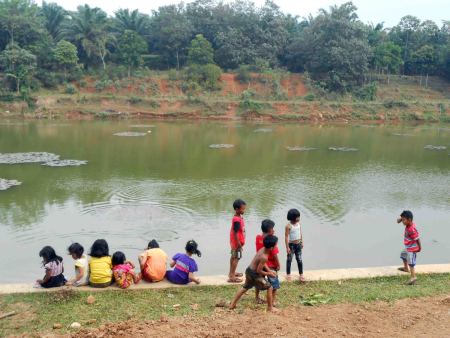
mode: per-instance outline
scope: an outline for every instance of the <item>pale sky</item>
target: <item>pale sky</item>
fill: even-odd
[[[358,8],[358,14],[361,20],[366,23],[370,22],[374,23],[385,22],[385,27],[391,27],[399,22],[400,18],[406,15],[412,15],[416,16],[423,21],[427,19],[434,20],[440,27],[443,20],[450,20],[450,0],[354,0],[353,2]],[[180,1],[172,0],[129,0],[127,1],[119,0],[47,0],[47,2],[55,2],[67,9],[71,10],[75,10],[77,6],[86,3],[93,7],[100,7],[111,15],[118,9],[122,8],[137,9],[144,13],[150,13],[152,9],[156,9],[160,6],[178,3]],[[346,3],[349,0],[275,0],[275,2],[284,12],[305,17],[311,13],[315,15],[320,8],[324,8],[328,9],[330,5]],[[254,0],[255,5],[262,5],[265,0]],[[184,3],[192,2],[188,0]]]

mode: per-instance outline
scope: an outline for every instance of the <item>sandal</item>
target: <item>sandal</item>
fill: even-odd
[[[405,268],[403,267],[399,267],[398,269],[399,271],[408,273],[409,271],[410,270],[405,270]]]
[[[239,278],[235,278],[237,277],[233,278],[230,278],[226,281],[229,283],[242,283],[243,280]]]
[[[243,277],[243,273],[236,272],[235,275],[235,277]]]

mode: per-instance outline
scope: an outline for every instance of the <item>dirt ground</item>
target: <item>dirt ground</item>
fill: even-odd
[[[168,318],[163,317],[158,321],[137,322],[132,321],[103,325],[96,329],[82,330],[69,336],[74,338],[89,337],[185,337],[187,333],[191,337],[307,337],[450,337],[450,294],[446,296],[401,300],[390,303],[384,302],[376,302],[357,305],[350,304],[328,305],[313,307],[301,306],[282,309],[279,314],[269,314],[265,312],[263,307],[257,310],[231,311],[221,308],[216,308],[215,313],[207,318],[193,316]]]

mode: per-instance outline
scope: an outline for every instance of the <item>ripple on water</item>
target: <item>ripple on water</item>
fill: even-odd
[[[54,160],[56,161],[51,161],[41,164],[42,166],[57,167],[77,166],[85,165],[89,162],[88,161],[82,160]]]
[[[234,147],[234,145],[232,144],[212,144],[208,146],[210,147],[208,148],[217,149],[229,149]]]
[[[114,136],[125,137],[139,137],[146,136],[148,132],[149,134],[150,132],[149,130],[147,133],[141,132],[119,132],[114,134]]]
[[[257,133],[269,133],[273,131],[273,129],[269,128],[257,128],[259,129],[255,129],[254,132]]]
[[[133,128],[155,128],[155,125],[143,124],[133,124],[135,125],[131,125],[128,127]]]
[[[315,150],[318,148],[308,147],[292,146],[288,146],[285,148],[289,151],[296,151],[303,152]]]
[[[426,145],[424,148],[424,149],[429,150],[435,150],[439,151],[446,150],[447,148],[446,146],[438,145],[440,146],[430,145]]]
[[[355,152],[359,150],[357,148],[345,147],[339,147],[334,146],[327,148],[332,151],[347,152]]]

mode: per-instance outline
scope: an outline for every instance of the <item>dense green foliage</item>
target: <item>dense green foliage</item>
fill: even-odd
[[[443,21],[441,27],[431,21],[422,21],[412,16],[403,17],[397,26],[387,29],[382,24],[368,25],[358,20],[357,9],[351,2],[321,10],[317,16],[303,19],[284,13],[270,0],[258,8],[246,0],[223,2],[219,0],[199,0],[186,4],[164,6],[148,14],[121,8],[111,18],[100,8],[83,5],[73,13],[53,3],[43,2],[41,7],[30,0],[0,0],[0,52],[2,56],[0,79],[6,88],[16,91],[22,86],[28,88],[40,85],[51,87],[89,73],[109,74],[109,68],[127,69],[130,76],[133,69],[144,67],[156,69],[180,69],[186,66],[209,66],[205,69],[195,69],[205,83],[206,72],[213,77],[220,72],[211,65],[227,70],[240,69],[242,81],[247,81],[244,67],[259,65],[272,68],[284,68],[290,71],[307,71],[314,82],[325,90],[344,92],[370,84],[366,81],[368,73],[419,75],[440,75],[450,78],[450,21]],[[205,87],[216,87],[210,84]]]

